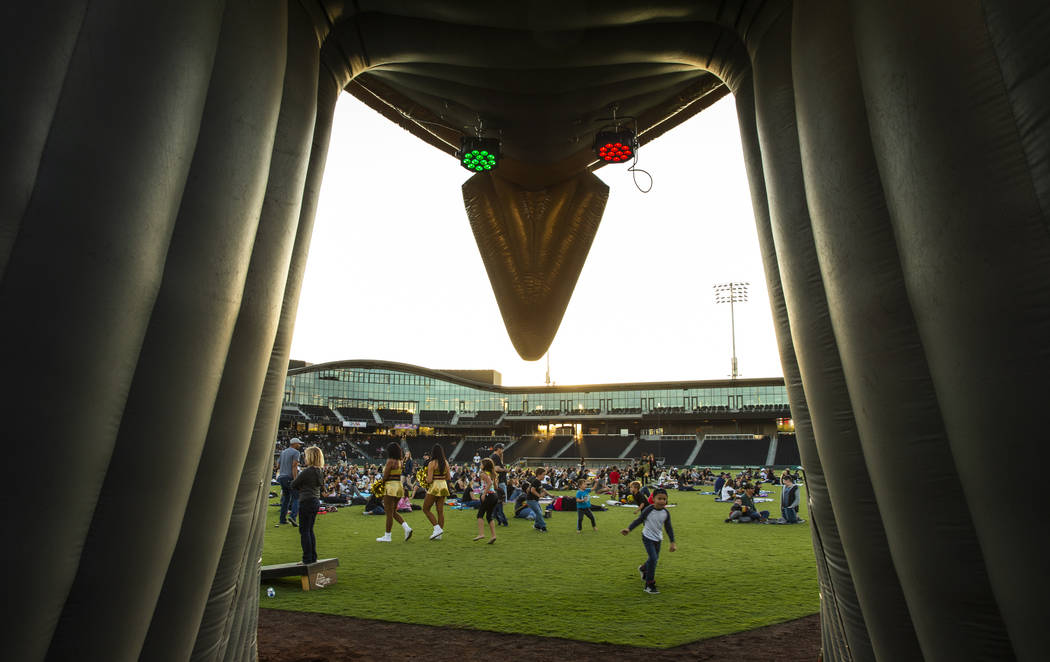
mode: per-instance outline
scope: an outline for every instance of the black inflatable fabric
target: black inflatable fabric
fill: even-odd
[[[9,2],[0,11],[0,52],[5,86],[0,120],[0,346],[10,385],[0,405],[11,456],[18,502],[7,513],[8,597],[0,608],[0,659],[255,660],[259,567],[269,470],[298,300],[336,100],[347,89],[436,149],[455,152],[458,130],[481,114],[502,125],[508,161],[500,176],[525,191],[550,190],[593,169],[587,127],[613,103],[639,118],[644,144],[729,93],[734,93],[773,316],[809,494],[808,510],[820,586],[824,657],[830,660],[1042,659],[1047,533],[1033,507],[1004,507],[1007,493],[1029,489],[1027,469],[1043,463],[1050,352],[1050,4],[1045,1],[722,0],[579,3],[408,3],[370,0],[69,2]],[[478,186],[479,207],[514,213]],[[555,325],[530,340],[529,353],[541,352]],[[462,45],[465,34],[491,45],[485,52]],[[525,150],[539,125],[551,138]],[[417,121],[447,117],[442,129]],[[509,316],[511,336],[524,330]]]

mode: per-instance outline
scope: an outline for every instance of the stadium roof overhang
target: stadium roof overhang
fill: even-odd
[[[741,3],[707,2],[625,2],[432,3],[323,0],[324,16],[315,17],[318,32],[329,34],[323,50],[325,64],[350,93],[429,144],[452,155],[465,135],[475,135],[479,124],[486,135],[502,139],[503,160],[495,171],[475,175],[462,186],[466,209],[510,338],[522,358],[539,359],[553,340],[597,230],[608,196],[608,187],[590,172],[599,166],[591,149],[596,134],[613,114],[633,117],[643,145],[724,97],[750,68],[741,36],[756,33],[785,6],[779,2]]]

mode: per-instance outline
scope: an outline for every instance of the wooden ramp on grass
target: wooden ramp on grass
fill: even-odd
[[[336,569],[339,565],[338,558],[326,558],[309,564],[297,563],[276,564],[261,567],[261,581],[266,581],[274,579],[295,576],[301,576],[302,590],[306,591],[319,588],[324,588],[337,582],[337,573]]]

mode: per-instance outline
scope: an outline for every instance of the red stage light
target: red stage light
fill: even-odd
[[[596,137],[594,145],[595,153],[600,160],[609,163],[620,163],[628,160],[634,156],[634,151],[637,146],[637,140],[632,130],[611,131],[599,132]]]

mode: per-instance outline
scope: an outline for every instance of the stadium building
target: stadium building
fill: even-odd
[[[783,378],[514,387],[501,385],[501,375],[495,370],[435,370],[407,364],[373,360],[351,360],[310,365],[292,361],[286,379],[281,419],[283,435],[314,433],[340,439],[364,457],[374,457],[385,436],[396,435],[413,454],[420,455],[434,443],[445,444],[449,459],[463,461],[501,441],[506,445],[505,460],[559,464],[576,463],[583,457],[594,463],[652,455],[669,466],[800,465]]]

